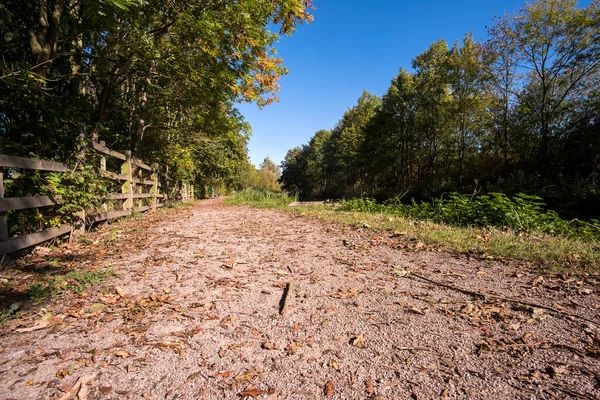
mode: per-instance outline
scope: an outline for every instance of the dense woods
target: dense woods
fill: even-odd
[[[600,2],[594,1],[586,8],[577,7],[574,0],[541,0],[530,4],[516,14],[497,18],[489,29],[487,41],[477,43],[470,34],[451,46],[441,39],[412,60],[412,72],[402,68],[381,99],[364,91],[357,104],[347,111],[333,129],[317,131],[308,144],[289,150],[284,161],[281,181],[286,189],[307,198],[331,198],[367,196],[383,199],[395,197],[427,199],[449,192],[475,193],[502,192],[510,195],[520,192],[542,196],[550,205],[566,213],[596,214],[600,201],[600,36]]]
[[[169,166],[170,177],[196,183],[200,193],[207,185],[234,188],[246,185],[262,175],[248,161],[247,150],[250,128],[235,108],[235,102],[248,101],[263,106],[275,101],[279,78],[287,72],[272,46],[280,35],[290,35],[297,25],[311,20],[309,0],[240,1],[230,0],[155,1],[123,0],[92,1],[86,0],[47,0],[27,1],[7,0],[0,6],[0,153],[66,161],[73,155],[79,133],[96,134],[112,148],[132,151],[135,157]]]

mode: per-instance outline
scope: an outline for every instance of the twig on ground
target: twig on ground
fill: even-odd
[[[577,318],[592,323],[596,325],[600,325],[600,322],[594,320],[583,316],[566,312],[552,307],[514,298],[501,296],[462,288],[456,286],[431,279],[417,273],[410,271],[403,277],[409,278],[412,276],[431,283],[466,294],[484,298],[489,298],[521,304],[533,307],[547,310],[559,315],[568,317]]]
[[[290,298],[292,297],[293,287],[293,282],[289,282],[285,288],[282,300],[280,314],[284,317],[287,312],[287,310],[291,302]]]
[[[393,345],[394,349],[399,350],[418,351],[431,351],[431,349],[424,347],[402,347]]]

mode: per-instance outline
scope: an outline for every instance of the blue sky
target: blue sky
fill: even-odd
[[[315,0],[314,21],[310,24],[300,26],[292,37],[282,37],[276,48],[291,72],[280,80],[279,102],[259,110],[255,104],[241,104],[238,108],[252,127],[252,137],[249,144],[250,159],[257,166],[267,155],[276,163],[280,163],[290,148],[306,143],[318,129],[331,129],[347,110],[356,103],[363,90],[379,95],[384,93],[401,67],[410,69],[412,59],[425,50],[433,42],[443,38],[451,45],[464,37],[465,33],[472,31],[476,40],[486,39],[487,25],[493,25],[494,16],[514,13],[525,5],[525,0]]]

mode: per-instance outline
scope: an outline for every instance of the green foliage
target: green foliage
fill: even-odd
[[[288,72],[273,47],[281,35],[291,35],[298,25],[312,21],[310,0],[239,1],[235,0],[209,1],[112,0],[67,2],[58,0],[21,2],[10,0],[0,3],[0,146],[2,153],[67,162],[77,147],[77,133],[94,132],[113,149],[130,150],[135,158],[168,166],[173,179],[184,179],[200,189],[210,181],[219,181],[230,189],[243,187],[250,129],[234,106],[238,102],[255,102],[261,107],[276,101],[280,78]],[[66,178],[61,178],[59,184],[66,184]]]
[[[546,205],[540,197],[519,193],[511,199],[501,193],[490,193],[489,195],[475,196],[464,194],[452,193],[446,198],[442,197],[429,202],[413,202],[409,204],[403,204],[397,198],[389,200],[384,203],[378,203],[372,198],[361,198],[341,201],[338,210],[359,212],[380,213],[399,216],[407,219],[428,221],[456,226],[496,227],[519,232],[533,233],[535,232],[600,240],[600,227],[597,220],[586,222],[578,220],[568,221],[564,220],[554,211],[546,209]]]
[[[49,280],[44,282],[39,282],[32,284],[29,288],[29,299],[35,303],[40,303],[48,297],[62,292],[69,291],[76,293],[80,293],[90,286],[98,284],[115,275],[111,269],[107,268],[93,271],[73,271],[66,274],[56,276]]]
[[[106,179],[99,176],[93,168],[88,165],[77,170],[59,173],[51,173],[46,176],[47,185],[44,189],[45,194],[52,197],[60,196],[61,202],[56,211],[57,215],[54,219],[50,221],[51,225],[58,226],[64,223],[69,223],[77,225],[83,223],[80,212],[84,210],[91,211],[98,209],[107,197],[107,184]]]
[[[291,203],[297,201],[297,195],[290,195],[285,192],[274,192],[267,189],[247,189],[238,193],[234,196],[225,200],[225,204],[245,204],[269,208],[287,207]]]
[[[471,33],[450,47],[445,40],[436,41],[412,60],[413,72],[401,69],[380,101],[364,92],[356,106],[346,112],[321,146],[322,131],[317,132],[308,144],[289,150],[284,162],[281,181],[285,189],[299,191],[302,197],[337,198],[367,196],[380,200],[400,195],[422,200],[452,192],[467,193],[474,189],[481,193],[503,192],[510,197],[522,191],[540,196],[564,216],[598,217],[600,208],[600,168],[598,162],[600,151],[600,51],[600,2],[594,1],[586,7],[578,7],[575,0],[538,0],[528,4],[514,15],[497,19],[489,31],[487,43],[475,42]],[[517,213],[519,219],[511,223],[517,229],[529,229],[532,222]],[[545,230],[565,231],[561,222],[547,223]],[[572,222],[582,232],[595,229],[580,222]],[[468,217],[469,223],[475,223],[480,216]],[[518,198],[512,198],[513,206],[518,206]],[[457,208],[460,203],[459,199],[452,199]]]

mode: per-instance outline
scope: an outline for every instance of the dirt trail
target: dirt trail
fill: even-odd
[[[316,221],[281,211],[222,206],[221,200],[199,201],[192,208],[172,210],[124,223],[104,260],[120,275],[80,294],[56,298],[37,314],[9,322],[2,329],[0,348],[0,399],[118,399],[159,399],[238,398],[245,395],[266,398],[312,399],[327,396],[340,399],[429,399],[440,398],[507,399],[600,398],[600,332],[595,324],[497,300],[484,300],[402,275],[406,270],[461,287],[535,302],[600,321],[598,277],[557,275],[538,279],[538,275],[493,261],[481,261],[430,249],[407,238]],[[287,314],[282,317],[278,311],[286,283],[294,282]],[[28,332],[15,330],[39,327],[42,320],[50,326]],[[53,318],[44,320],[39,316],[50,311]]]

